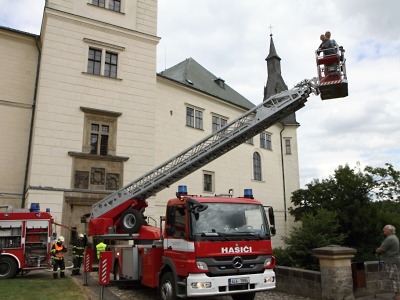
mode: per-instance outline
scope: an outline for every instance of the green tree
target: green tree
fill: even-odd
[[[317,209],[316,214],[306,213],[302,218],[302,226],[298,227],[294,227],[292,232],[288,237],[284,237],[283,239],[287,247],[285,249],[281,248],[275,249],[274,253],[277,259],[279,265],[303,268],[311,270],[319,270],[319,266],[318,259],[313,256],[313,249],[333,244],[341,245],[346,237],[344,233],[338,234],[339,223],[336,213],[322,209]]]
[[[399,200],[400,172],[395,170],[391,164],[385,164],[385,167],[377,168],[367,166],[363,172],[352,169],[348,166],[340,166],[335,170],[334,175],[320,181],[316,179],[306,185],[306,189],[295,191],[291,199],[294,207],[289,209],[290,213],[294,216],[296,221],[304,221],[303,217],[309,214],[316,216],[321,208],[336,213],[339,224],[337,234],[347,235],[342,245],[358,249],[356,259],[363,260],[375,259],[373,252],[382,239],[382,229],[384,225],[390,223],[396,226],[399,215],[398,203],[387,203],[393,200]]]

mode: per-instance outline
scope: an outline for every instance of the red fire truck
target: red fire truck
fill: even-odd
[[[41,212],[39,204],[33,202],[30,209],[14,209],[9,206],[4,206],[0,207],[0,279],[11,278],[21,272],[28,272],[34,270],[49,268],[51,264],[50,259],[51,238],[53,234],[53,227],[54,223],[49,211]]]
[[[257,292],[275,288],[275,260],[272,253],[271,236],[276,232],[272,207],[265,210],[261,202],[253,199],[251,189],[246,190],[243,197],[233,197],[232,192],[227,196],[204,197],[187,194],[186,187],[180,186],[177,197],[168,201],[165,216],[160,217],[160,227],[150,226],[145,222],[144,211],[148,205],[146,199],[231,150],[304,106],[310,94],[319,94],[319,82],[315,79],[302,81],[291,90],[285,91],[271,97],[233,121],[139,178],[92,206],[89,222],[89,235],[105,239],[129,242],[114,249],[113,267],[115,280],[134,280],[148,287],[159,288],[162,300],[173,300],[177,298],[218,295],[231,295],[233,299],[253,300]]]

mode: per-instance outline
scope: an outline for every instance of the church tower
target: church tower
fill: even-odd
[[[280,162],[280,177],[277,173],[279,180],[275,185],[283,188],[280,192],[282,196],[275,210],[283,212],[278,216],[277,221],[284,236],[289,233],[294,221],[288,212],[288,208],[291,204],[290,201],[291,195],[295,190],[299,189],[299,180],[290,180],[293,178],[299,178],[299,170],[297,140],[297,129],[300,125],[296,120],[296,115],[293,113],[282,119],[276,124],[277,128],[276,134],[273,135],[273,139],[276,139],[276,143],[280,146],[274,158]],[[282,77],[281,70],[280,58],[277,54],[272,36],[270,33],[270,44],[269,53],[266,59],[268,76],[266,85],[264,88],[264,96],[263,101],[272,96],[288,89]],[[278,242],[274,240],[275,244]],[[267,129],[271,131],[272,129]]]
[[[281,74],[281,66],[280,64],[281,58],[277,55],[272,36],[270,33],[270,46],[269,53],[266,59],[267,63],[268,78],[266,86],[264,88],[264,96],[263,100],[264,100],[271,96],[286,90],[288,90],[287,86],[284,81]]]

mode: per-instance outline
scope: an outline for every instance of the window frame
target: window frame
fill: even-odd
[[[110,78],[116,79],[120,79],[120,70],[121,60],[123,56],[124,47],[103,42],[86,38],[82,40],[87,44],[86,53],[86,64],[83,73]],[[90,62],[95,61],[100,65],[100,72],[91,72],[90,67]],[[101,52],[101,60],[95,59],[91,58],[91,51]],[[115,58],[109,62],[107,62],[107,55],[115,56]],[[111,66],[107,74],[106,66]],[[91,69],[96,70],[93,66]],[[113,72],[109,71],[114,68]],[[115,76],[111,76],[111,75],[115,73]],[[113,62],[114,59],[117,62]]]
[[[87,0],[87,4],[90,5],[103,9],[113,12],[122,13],[124,13],[124,9],[125,1],[121,0]]]
[[[216,132],[228,124],[228,118],[216,115],[212,115],[212,132]]]
[[[203,171],[203,192],[206,193],[214,193],[215,189],[215,173],[210,171]],[[207,178],[208,180],[205,179]]]
[[[119,12],[121,12],[121,0],[108,0],[108,9],[112,11]],[[118,8],[116,11],[116,5],[114,4],[118,3]]]
[[[268,150],[272,150],[272,134],[268,132],[261,132],[260,135],[260,148],[266,149]]]
[[[201,109],[191,106],[187,105],[186,108],[186,126],[197,129],[202,130],[203,130],[203,109]]]
[[[259,154],[256,150],[253,154],[253,180],[258,181],[262,181],[262,161],[260,153]]]
[[[95,6],[105,8],[106,6],[105,7],[106,3],[106,0],[91,0],[90,3],[91,4]],[[100,5],[100,2],[104,3],[102,4],[104,5]]]
[[[118,54],[110,51],[105,50],[104,70],[104,76],[106,77],[117,78],[118,70]],[[113,57],[115,57],[116,62],[113,62]],[[113,75],[114,73],[114,77]]]
[[[116,154],[117,128],[117,122],[118,118],[122,113],[101,110],[85,107],[80,107],[81,111],[84,112],[84,128],[83,132],[84,136],[82,146],[82,152],[94,155],[105,156],[105,155],[110,156],[110,155],[115,156]],[[97,140],[96,153],[93,153],[92,148],[92,124],[99,124],[99,129],[101,129],[101,126],[108,126],[107,152],[101,151],[101,138]],[[101,130],[97,131],[101,136]]]
[[[284,138],[285,153],[286,155],[290,155],[292,154],[291,139],[292,138]]]

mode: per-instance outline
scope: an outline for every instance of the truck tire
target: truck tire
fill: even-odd
[[[125,233],[138,233],[142,225],[143,219],[141,212],[138,211],[133,209],[128,209],[121,214],[120,221],[120,226]]]
[[[161,282],[160,291],[160,295],[162,300],[177,300],[177,298],[175,288],[175,280],[173,274],[170,272],[166,272],[166,273],[162,275]]]
[[[11,257],[7,256],[1,256],[0,259],[0,279],[6,279],[15,277],[19,270],[18,269],[18,265],[15,259]]]
[[[254,300],[256,295],[256,293],[255,292],[251,292],[249,293],[243,293],[231,295],[232,299],[235,300]]]

